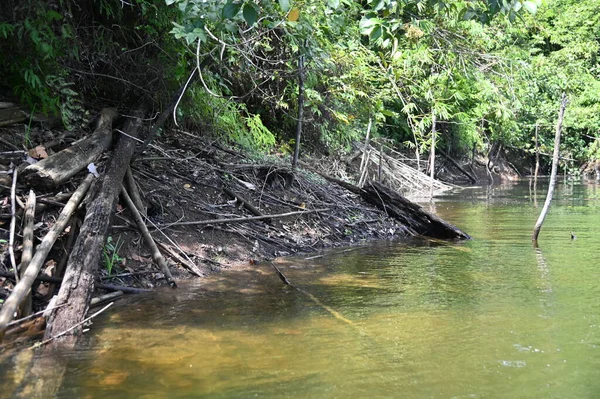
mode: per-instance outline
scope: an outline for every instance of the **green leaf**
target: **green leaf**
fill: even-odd
[[[251,26],[255,24],[258,18],[258,15],[255,8],[249,3],[246,3],[243,8],[242,13],[243,11],[243,16],[246,22]]]
[[[228,2],[223,8],[222,10],[222,14],[223,18],[228,19],[233,19],[238,13],[241,7],[241,4],[239,3]]]
[[[383,28],[380,26],[378,26],[374,29],[373,29],[370,35],[370,40],[375,41],[381,37],[383,33]]]
[[[369,18],[365,16],[361,20],[359,24],[359,27],[362,35],[370,35],[373,30],[376,26],[379,21],[379,19],[375,18]]]
[[[282,10],[282,11],[286,12],[289,11],[290,7],[291,7],[290,2],[289,0],[279,0],[279,4]]]

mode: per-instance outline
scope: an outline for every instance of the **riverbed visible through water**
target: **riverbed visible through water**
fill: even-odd
[[[418,238],[397,242],[379,242],[325,252],[318,258],[295,257],[278,260],[277,265],[290,281],[305,292],[283,285],[269,264],[253,265],[242,271],[224,271],[200,282],[180,284],[180,288],[122,299],[94,321],[84,347],[64,355],[69,361],[68,370],[57,397],[62,398],[520,398],[600,398],[600,249],[600,189],[593,181],[560,184],[540,236],[539,249],[532,248],[531,231],[545,199],[546,185],[541,185],[534,191],[527,180],[499,187],[466,189],[423,205],[473,236],[471,241],[449,243]],[[5,378],[14,378],[18,371],[17,359],[0,364]]]

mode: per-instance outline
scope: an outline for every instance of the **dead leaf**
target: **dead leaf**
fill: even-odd
[[[48,155],[44,146],[40,145],[28,151],[28,155],[36,159],[44,159],[48,158]]]
[[[293,22],[297,21],[299,18],[300,12],[298,8],[294,8],[292,9],[291,9],[288,15],[288,21]]]
[[[43,269],[44,273],[49,276],[52,276],[56,267],[57,263],[53,260],[50,260],[46,262]]]
[[[47,295],[49,291],[49,283],[40,283],[37,289],[37,293],[44,297],[47,296]]]
[[[136,261],[143,263],[147,263],[151,262],[151,259],[149,258],[143,257],[139,255],[135,254],[133,254],[129,257],[133,260]]]

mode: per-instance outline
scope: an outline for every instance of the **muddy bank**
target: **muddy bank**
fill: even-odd
[[[466,234],[423,210],[388,187],[367,178],[362,188],[337,177],[320,162],[305,161],[302,167],[292,171],[286,157],[251,155],[185,130],[170,130],[145,149],[134,154],[127,172],[123,171],[125,196],[122,192],[111,215],[99,260],[91,269],[95,298],[114,292],[136,292],[188,278],[197,278],[218,270],[299,253],[310,254],[326,248],[350,245],[376,239],[397,239],[412,235],[422,234],[440,238],[469,238]],[[115,153],[119,154],[118,144],[93,159],[93,167],[77,172],[63,183],[49,184],[44,180],[30,178],[32,165],[48,164],[66,149],[75,151],[79,143],[71,133],[52,131],[37,126],[28,133],[28,152],[20,150],[25,139],[21,128],[4,129],[0,150],[4,155],[1,164],[4,172],[0,184],[3,207],[0,216],[1,230],[0,299],[5,300],[15,290],[14,265],[22,263],[24,206],[30,189],[36,192],[37,198],[33,228],[34,245],[38,246],[59,223],[65,204],[86,178],[93,180],[91,188],[57,237],[44,259],[32,289],[33,305],[28,312],[43,310],[61,287],[61,279],[73,261],[73,249],[81,239],[94,199],[106,184],[104,176],[114,174]],[[43,323],[6,331],[16,336],[41,335]],[[143,223],[156,247],[149,246],[139,224]],[[162,268],[157,266],[156,251],[167,261]],[[119,143],[123,135],[116,134],[112,141]],[[84,234],[97,234],[93,227]]]

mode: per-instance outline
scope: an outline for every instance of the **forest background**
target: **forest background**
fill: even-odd
[[[436,121],[437,147],[456,157],[488,152],[498,143],[527,159],[533,153],[536,128],[542,152],[551,152],[556,115],[562,92],[566,91],[571,102],[565,119],[562,149],[563,169],[576,174],[582,164],[600,159],[600,4],[595,0],[557,0],[537,1],[511,0],[362,0],[244,0],[238,1],[170,0],[99,0],[77,1],[6,0],[0,12],[0,95],[14,96],[35,111],[58,115],[69,130],[88,126],[91,115],[107,105],[127,110],[142,97],[160,112],[183,84],[187,89],[174,115],[180,126],[206,132],[261,155],[293,153],[299,119],[302,123],[302,150],[327,154],[341,154],[366,135],[368,125],[373,136],[385,138],[417,155],[430,149],[432,121]]]

